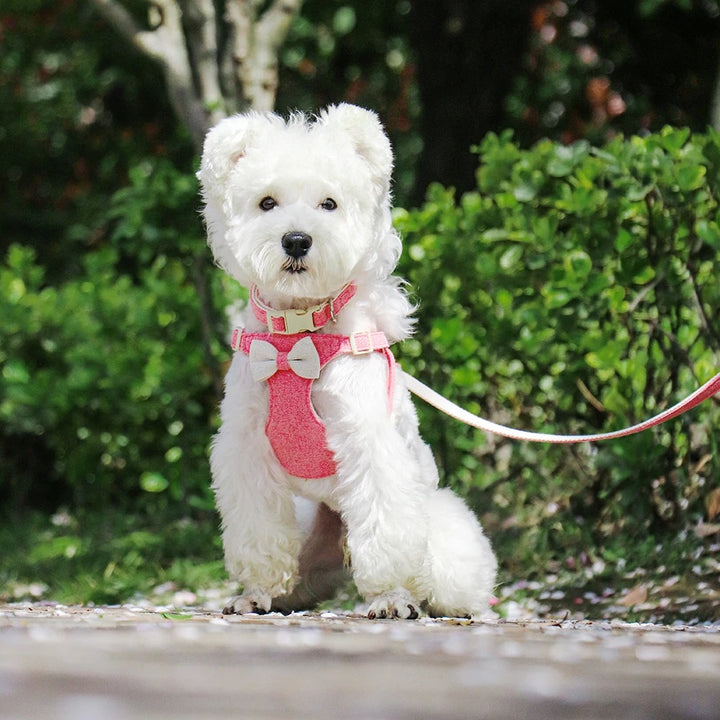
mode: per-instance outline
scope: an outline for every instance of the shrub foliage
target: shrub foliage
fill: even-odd
[[[216,399],[214,347],[204,336],[219,334],[210,314],[203,307],[210,292],[205,279],[210,263],[196,212],[197,186],[193,176],[180,174],[164,161],[148,161],[131,171],[129,186],[116,193],[107,212],[106,244],[84,255],[79,273],[63,282],[47,283],[46,271],[30,248],[11,245],[0,271],[0,494],[16,509],[31,506],[52,510],[60,502],[76,507],[154,507],[180,501],[208,507],[206,448]]]
[[[581,142],[568,147],[546,141],[521,151],[509,134],[487,136],[479,148],[478,189],[458,199],[451,190],[434,186],[422,208],[396,212],[406,249],[400,269],[419,299],[418,334],[397,351],[402,365],[463,406],[503,423],[541,431],[580,433],[613,429],[642,420],[686,395],[720,368],[719,208],[720,136],[668,129],[644,138],[617,139],[600,149]],[[136,508],[183,502],[209,507],[206,449],[214,421],[219,358],[227,357],[220,309],[235,290],[220,286],[222,273],[211,270],[198,217],[195,180],[158,159],[133,170],[129,186],[114,196],[101,242],[86,255],[75,277],[51,280],[28,247],[12,246],[0,269],[0,494],[17,509],[68,502],[81,507],[122,502]],[[720,473],[717,439],[718,403],[712,401],[679,420],[626,440],[592,446],[556,447],[518,443],[489,437],[421,407],[424,434],[435,449],[445,481],[466,493],[496,526],[519,529],[530,553],[609,535],[675,529],[697,518]]]
[[[420,301],[419,332],[399,353],[404,366],[462,405],[496,421],[531,430],[560,433],[586,433],[616,429],[638,422],[672,405],[720,370],[720,321],[714,311],[720,301],[720,240],[718,194],[720,187],[720,135],[691,136],[687,130],[668,128],[646,138],[617,139],[600,149],[581,141],[569,147],[545,141],[526,151],[518,149],[509,133],[487,136],[478,150],[477,190],[457,200],[451,190],[434,186],[423,208],[396,216],[406,246],[402,270]],[[485,509],[498,508],[506,526],[524,527],[529,550],[579,542],[588,527],[595,542],[619,532],[634,534],[676,529],[702,514],[704,502],[720,476],[717,442],[718,403],[716,399],[678,420],[642,434],[604,444],[563,447],[526,444],[490,437],[422,408],[424,432],[437,451],[446,481],[468,492]]]

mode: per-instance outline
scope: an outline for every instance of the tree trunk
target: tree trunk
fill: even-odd
[[[207,130],[229,114],[251,108],[270,112],[274,107],[278,81],[278,54],[293,19],[299,10],[303,0],[272,0],[264,5],[253,0],[226,0],[222,3],[215,0],[148,0],[148,26],[138,23],[121,0],[93,0],[96,9],[114,29],[139,51],[159,64],[163,71],[171,104],[178,118],[188,128],[197,154],[201,153]],[[217,395],[222,396],[222,373],[211,351],[212,330],[216,325],[216,309],[212,306],[205,267],[198,260],[193,267],[193,280],[200,297],[200,318],[204,351]],[[217,40],[221,37],[226,38],[222,46]]]
[[[718,122],[717,108],[720,101],[718,79],[712,76],[720,61],[720,18],[708,2],[665,3],[649,15],[643,15],[637,4],[621,0],[582,0],[578,7],[594,12],[595,36],[608,45],[626,47],[623,60],[617,64],[612,73],[613,83],[630,95],[643,99],[649,108],[640,127],[652,131],[667,123],[677,126],[687,126],[696,131],[703,132],[708,124]]]
[[[529,41],[531,12],[537,0],[412,0],[412,9],[410,37],[417,59],[417,77],[422,108],[421,133],[425,144],[417,172],[412,201],[416,204],[422,202],[427,186],[434,181],[454,187],[461,193],[475,187],[476,158],[470,152],[470,147],[480,142],[488,131],[501,129],[504,115],[503,102],[519,69]]]
[[[278,54],[293,19],[299,11],[303,0],[272,0],[260,11],[261,4],[250,0],[225,0],[224,4],[211,0],[148,0],[148,29],[138,23],[120,0],[93,0],[95,7],[112,27],[137,49],[160,65],[164,72],[168,95],[179,120],[188,128],[197,152],[201,151],[206,131],[226,115],[246,109],[273,110],[278,82]],[[221,47],[217,42],[220,36],[227,38]],[[224,7],[224,16],[218,13],[219,7]]]

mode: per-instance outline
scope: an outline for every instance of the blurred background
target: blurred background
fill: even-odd
[[[378,111],[396,149],[395,218],[406,248],[398,272],[409,280],[419,308],[418,335],[396,350],[403,366],[463,406],[500,422],[538,431],[583,433],[614,429],[647,418],[682,398],[720,369],[720,228],[720,4],[715,0],[285,0],[0,0],[0,599],[117,602],[164,591],[195,593],[225,580],[206,457],[228,357],[225,307],[245,294],[212,265],[201,225],[196,170],[204,131],[223,116],[246,108],[313,111],[329,103],[352,102]],[[641,435],[596,447],[530,446],[487,436],[420,407],[422,430],[437,456],[443,482],[461,492],[478,512],[495,544],[502,565],[501,614],[522,602],[540,610],[559,603],[591,616],[612,605],[633,617],[716,619],[720,602],[720,471],[717,398],[684,418]]]

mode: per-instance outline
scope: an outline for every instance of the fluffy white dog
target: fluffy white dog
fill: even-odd
[[[416,618],[422,606],[434,615],[465,616],[485,612],[495,582],[496,559],[472,511],[448,489],[438,489],[438,475],[431,452],[419,436],[415,411],[387,345],[408,337],[412,329],[411,308],[397,278],[391,276],[402,247],[392,226],[390,208],[391,146],[375,114],[347,104],[323,111],[316,119],[294,114],[287,122],[274,114],[247,113],[221,121],[206,137],[200,172],[209,242],[218,264],[253,293],[233,341],[235,354],[226,379],[226,392],[221,408],[222,426],[211,447],[213,486],[222,520],[224,549],[228,574],[242,586],[242,594],[228,602],[225,613],[267,612],[273,607],[293,607],[326,594],[334,587],[328,578],[349,559],[354,584],[369,603],[368,617]],[[312,517],[298,497],[311,501]]]

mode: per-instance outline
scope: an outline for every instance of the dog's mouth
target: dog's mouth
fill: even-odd
[[[288,258],[282,266],[282,270],[290,274],[300,274],[308,270],[302,258]]]

